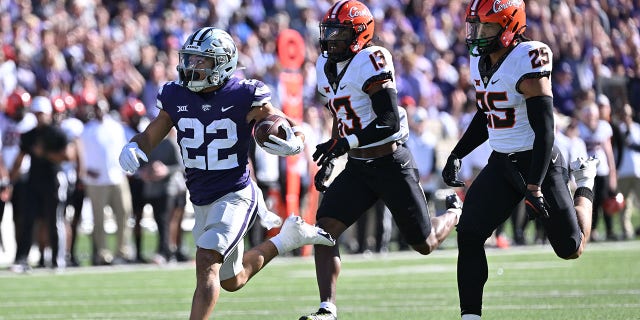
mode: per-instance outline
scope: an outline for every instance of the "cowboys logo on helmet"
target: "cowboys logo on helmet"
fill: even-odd
[[[526,28],[526,20],[525,5],[523,0],[472,0],[467,7],[466,12],[466,42],[469,52],[473,56],[477,56],[489,54],[499,49],[508,47],[517,40],[518,37],[523,34]]]
[[[365,5],[358,1],[350,0],[343,0],[334,4],[326,13],[320,25],[320,43],[322,54],[333,62],[338,62],[347,60],[352,57],[370,43],[373,37],[374,27],[374,21],[373,16],[370,11]]]

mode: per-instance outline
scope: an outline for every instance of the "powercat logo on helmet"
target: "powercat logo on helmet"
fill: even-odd
[[[501,0],[495,0],[493,6],[493,11],[495,12],[499,12],[509,7],[517,7],[521,5],[522,1],[523,0],[510,0],[504,3],[503,4]]]
[[[355,6],[350,8],[348,15],[350,18],[361,17],[361,16],[366,17],[370,17],[373,15],[368,11],[370,10],[360,10],[356,7]]]

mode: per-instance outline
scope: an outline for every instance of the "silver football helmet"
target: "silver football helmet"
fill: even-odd
[[[231,36],[223,30],[211,27],[205,27],[197,30],[189,36],[182,47],[179,51],[179,62],[177,69],[181,85],[185,86],[193,92],[198,92],[206,88],[219,86],[225,83],[235,72],[238,60],[238,53],[237,48]],[[209,60],[213,62],[212,67],[202,67],[201,65],[205,60]]]

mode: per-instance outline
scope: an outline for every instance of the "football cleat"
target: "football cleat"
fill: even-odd
[[[586,158],[580,157],[570,163],[571,172],[575,180],[577,187],[586,187],[590,189],[593,189],[595,179],[597,172],[596,170],[600,160],[594,157]]]
[[[337,320],[337,316],[336,316],[329,311],[323,308],[320,308],[317,312],[304,316],[300,317],[299,320]]]
[[[321,228],[307,223],[299,216],[292,215],[287,218],[283,224],[279,234],[275,236],[275,241],[279,242],[280,246],[278,246],[279,252],[282,253],[298,248],[302,246],[311,244],[318,245],[334,246],[336,243],[332,236]]]

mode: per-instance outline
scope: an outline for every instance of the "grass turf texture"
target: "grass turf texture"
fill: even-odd
[[[484,315],[486,319],[637,319],[640,314],[640,241],[591,243],[582,258],[566,262],[556,257],[549,246],[513,247],[507,250],[488,249],[490,278],[485,288]],[[74,268],[58,274],[48,269],[39,269],[28,275],[19,275],[0,270],[0,319],[187,319],[195,283],[194,266],[190,263],[161,267],[149,265]],[[338,305],[341,319],[389,320],[394,319],[459,319],[455,269],[457,250],[451,248],[437,251],[426,258],[413,252],[397,252],[382,256],[343,255],[343,271],[339,282]],[[275,260],[243,289],[234,293],[222,291],[213,319],[294,319],[317,308],[318,300],[312,258],[295,258],[283,257]]]

